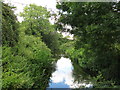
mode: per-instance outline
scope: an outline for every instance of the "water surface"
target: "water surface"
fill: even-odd
[[[50,81],[48,89],[49,88],[74,88],[87,87],[85,88],[90,87],[93,85],[90,83],[86,83],[83,81],[87,81],[85,80],[81,80],[82,82],[80,82],[76,81],[76,79],[73,74],[74,69],[72,63],[70,59],[68,58],[61,57],[57,62],[56,65],[56,70],[53,72],[51,78],[50,76]]]

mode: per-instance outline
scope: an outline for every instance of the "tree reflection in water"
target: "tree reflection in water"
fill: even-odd
[[[52,73],[51,80],[50,78],[49,88],[73,88],[86,87],[90,87],[93,85],[89,82],[85,82],[88,81],[84,79],[86,78],[82,77],[82,75],[87,76],[82,70],[81,68],[81,71],[79,67],[79,70],[77,64],[73,64],[73,66],[71,60],[68,58],[61,57],[57,62],[56,65],[56,71]],[[74,69],[73,67],[74,65]]]

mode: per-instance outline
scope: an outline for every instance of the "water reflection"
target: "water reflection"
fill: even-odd
[[[82,86],[86,87],[90,87],[93,85],[90,83],[87,84],[84,82],[79,83],[81,82],[78,83],[78,80],[77,82],[73,76],[73,69],[74,69],[72,65],[71,60],[68,58],[61,57],[57,62],[56,65],[56,71],[52,73],[52,77],[50,79],[49,88],[75,88],[84,87]]]

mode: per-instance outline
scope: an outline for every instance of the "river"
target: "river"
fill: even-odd
[[[87,81],[88,80],[82,79],[81,80],[80,76],[81,77],[83,77],[81,76],[85,74],[81,73],[83,71],[80,71],[81,72],[79,73],[77,72],[80,72],[76,70],[75,69],[73,66],[73,65],[70,59],[68,58],[62,57],[57,61],[56,65],[55,69],[56,68],[54,72],[53,72],[51,77],[50,78],[49,87],[46,89],[53,88],[80,88],[82,87],[87,88],[91,88],[93,86],[92,83]],[[75,75],[76,73],[80,75],[76,75]],[[79,77],[78,79],[78,77],[76,76],[79,76]],[[80,79],[79,81],[79,79],[80,77],[81,81]]]

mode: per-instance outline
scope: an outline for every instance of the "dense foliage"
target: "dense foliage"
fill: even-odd
[[[40,6],[32,5],[26,6],[23,13],[21,13],[21,15],[24,19],[23,22],[19,23],[17,20],[12,7],[7,4],[4,4],[3,2],[2,9],[3,14],[2,12],[3,27],[2,28],[3,32],[2,36],[3,34],[2,59],[2,64],[3,68],[2,79],[3,80],[2,85],[3,90],[6,89],[16,90],[18,88],[24,88],[29,89],[34,88],[38,88],[42,90],[44,90],[48,85],[52,70],[52,62],[56,59],[52,57],[55,55],[51,53],[54,52],[58,50],[59,43],[57,40],[59,35],[57,36],[53,35],[55,31],[54,27],[52,26],[48,20],[49,18],[49,12],[44,8]],[[50,43],[46,43],[47,41],[45,43],[46,38],[48,38],[51,40]],[[54,38],[51,38],[56,41],[52,42],[50,35]],[[55,46],[57,48],[54,50]],[[51,47],[49,44],[52,44]],[[53,48],[52,46],[53,44],[54,46]]]
[[[25,28],[25,34],[29,35],[33,35],[37,37],[41,37],[42,41],[51,49],[53,54],[57,53],[58,51],[59,53],[59,43],[58,38],[59,40],[59,34],[55,31],[54,26],[50,24],[49,20],[50,14],[46,9],[47,8],[45,8],[41,6],[37,6],[33,4],[32,4],[28,6],[27,5],[24,9],[24,13],[23,11],[20,15],[21,16],[25,19],[24,20],[22,23],[22,27]]]
[[[18,22],[15,15],[14,14],[13,10],[10,9],[14,9],[14,8],[7,5],[3,3],[2,4],[2,34],[3,32],[2,37],[2,41],[3,39],[2,43],[3,45],[12,46],[10,47],[15,46],[16,42],[17,44],[18,38],[18,26],[17,22]]]
[[[95,87],[114,87],[120,84],[120,77],[119,79],[120,74],[119,70],[120,62],[120,2],[115,3],[111,2],[103,3],[82,2],[82,3],[63,2],[59,2],[57,5],[59,12],[58,20],[56,21],[56,25],[53,25],[48,21],[51,16],[50,12],[48,12],[46,8],[32,4],[29,5],[24,8],[23,12],[20,13],[20,16],[23,17],[23,22],[19,23],[14,12],[14,7],[4,3],[2,3],[2,33],[3,31],[2,38],[2,65],[3,69],[2,78],[2,86],[3,90],[7,89],[14,90],[19,88],[26,89],[35,89],[33,88],[44,90],[48,85],[51,74],[53,67],[53,62],[57,60],[55,59],[62,54],[71,58],[75,70],[73,71],[74,75],[78,81],[82,80],[82,78],[86,78],[88,75],[81,70],[84,70],[92,76],[92,80]],[[74,35],[73,40],[69,40],[66,36],[64,39],[61,32],[68,32]],[[84,77],[80,77],[79,73],[82,73]],[[66,28],[66,26],[71,26],[71,29]]]
[[[60,13],[60,17],[57,22],[58,26],[57,25],[58,30],[66,31],[69,32],[75,36],[74,38],[75,42],[67,43],[62,46],[68,46],[65,51],[69,56],[75,60],[78,60],[79,65],[83,68],[91,72],[92,75],[95,76],[101,73],[105,80],[112,80],[116,84],[120,84],[120,77],[119,79],[120,74],[119,70],[120,62],[120,10],[120,2],[116,3],[111,2],[103,3],[81,2],[83,3],[63,2],[57,4],[57,8],[60,10],[59,15]],[[72,28],[72,30],[65,28],[66,25],[70,25]],[[71,43],[73,43],[72,45],[71,47]]]

